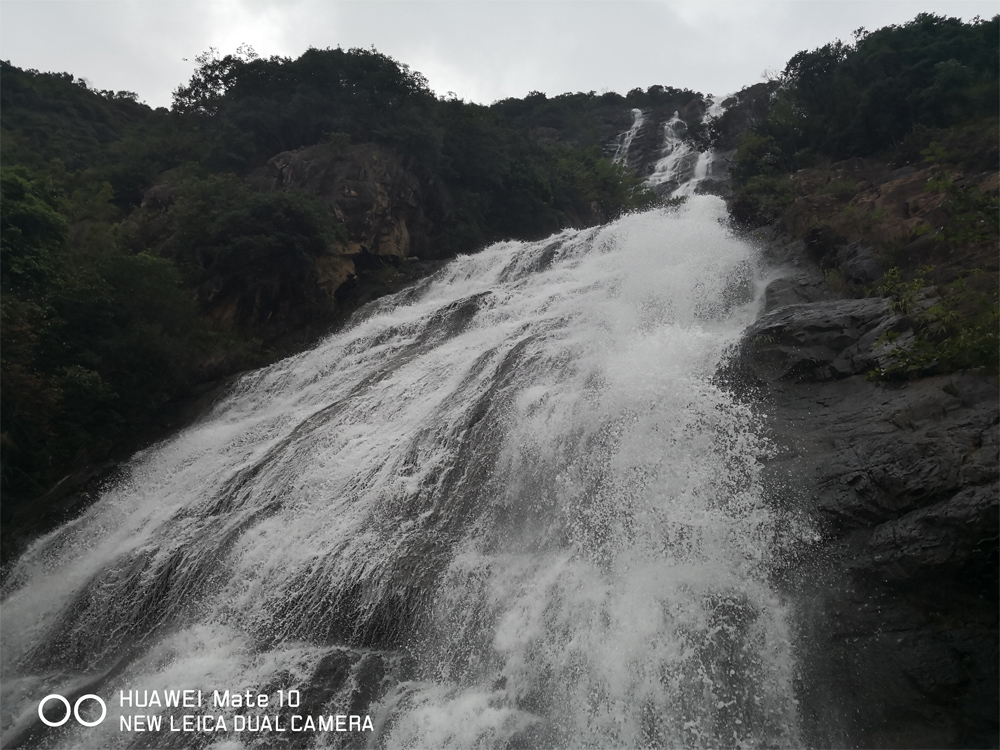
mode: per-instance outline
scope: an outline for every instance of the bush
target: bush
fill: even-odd
[[[914,337],[907,345],[891,349],[892,364],[868,373],[871,379],[884,379],[946,373],[971,368],[983,368],[993,376],[997,376],[1000,356],[1000,305],[995,274],[973,271],[947,285],[934,305],[915,313]],[[887,273],[878,291],[890,297],[893,309],[904,314],[914,311],[918,293],[927,283],[925,276],[931,269],[926,269],[909,281],[903,280],[897,267]],[[881,343],[893,343],[894,339],[883,337]]]
[[[743,226],[752,227],[762,226],[777,220],[794,200],[794,187],[788,176],[764,175],[757,175],[735,186],[730,205],[730,212],[734,220]]]
[[[198,287],[200,304],[209,312],[228,307],[235,309],[234,323],[243,329],[268,322],[273,325],[291,315],[303,319],[318,312],[328,301],[316,285],[314,277],[315,259],[337,240],[346,240],[346,235],[318,199],[297,191],[254,192],[235,175],[221,174],[203,178],[189,178],[181,184],[178,196],[169,210],[167,233],[160,250],[186,270],[189,283]]]

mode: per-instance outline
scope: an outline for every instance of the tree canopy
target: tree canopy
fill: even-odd
[[[900,144],[915,128],[944,128],[974,119],[996,115],[1000,64],[1000,16],[964,23],[959,19],[922,13],[906,24],[886,27],[873,32],[857,29],[853,43],[834,42],[814,50],[799,52],[790,59],[779,78],[780,86],[769,116],[755,129],[759,134],[771,136],[789,158],[802,151],[829,155],[835,158],[871,155]]]

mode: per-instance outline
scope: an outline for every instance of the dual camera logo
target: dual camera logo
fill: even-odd
[[[65,724],[72,715],[80,725],[87,727],[93,727],[103,723],[107,713],[107,707],[103,699],[94,694],[87,694],[78,698],[72,708],[69,701],[64,696],[57,694],[50,694],[41,700],[38,706],[38,716],[43,723],[51,727],[59,727]],[[65,714],[59,721],[53,721],[44,716],[44,707],[51,701],[61,702],[65,708]],[[81,716],[80,709],[86,700],[96,701],[100,706],[100,716],[96,720],[88,721]]]

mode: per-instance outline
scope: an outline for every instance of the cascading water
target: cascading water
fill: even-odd
[[[699,152],[687,137],[688,126],[680,117],[679,112],[675,112],[672,118],[664,124],[663,135],[662,155],[645,182],[659,193],[668,197],[681,197],[695,195],[708,179],[726,179],[725,165],[721,164],[712,150]],[[708,105],[702,121],[705,125],[721,115],[725,108],[723,103],[725,97],[710,96],[707,100]]]
[[[680,117],[679,112],[675,112],[672,118],[663,125],[663,156],[655,165],[653,171],[646,181],[650,186],[665,185],[675,189],[685,182],[684,177],[692,171],[698,160],[699,154],[685,137],[687,133],[687,125]]]
[[[645,116],[641,109],[632,109],[633,122],[629,130],[622,134],[618,139],[615,152],[612,161],[615,163],[627,163],[630,148],[636,136],[643,127],[645,122]]]
[[[696,195],[679,208],[629,216],[602,228],[564,232],[540,243],[505,242],[455,261],[411,289],[366,307],[348,328],[300,355],[244,377],[200,423],[134,458],[125,476],[82,516],[36,542],[8,575],[3,612],[3,746],[88,747],[285,747],[290,735],[235,733],[233,707],[210,711],[229,719],[228,732],[122,732],[121,691],[182,689],[266,693],[300,689],[300,712],[370,714],[374,732],[291,735],[294,746],[447,747],[765,747],[798,745],[787,612],[767,580],[778,549],[778,519],[758,483],[759,460],[768,452],[751,411],[715,382],[714,375],[756,310],[754,252],[724,229],[722,200]],[[108,718],[99,726],[43,727],[37,716],[38,701],[48,693],[100,695],[108,702]],[[173,715],[180,709],[149,708],[142,713]]]

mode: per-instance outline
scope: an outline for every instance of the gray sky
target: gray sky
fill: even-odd
[[[262,56],[277,54],[296,57],[309,47],[374,47],[424,74],[436,93],[484,103],[537,90],[553,95],[569,91],[619,91],[659,84],[723,95],[761,80],[764,70],[780,70],[795,51],[814,48],[839,37],[848,42],[854,29],[904,23],[921,11],[969,19],[978,14],[987,19],[1000,10],[998,0],[667,0],[528,1],[323,0],[0,0],[0,57],[20,67],[73,73],[97,88],[134,91],[151,106],[170,106],[172,90],[190,78],[196,55],[214,46],[224,54],[247,42]]]

